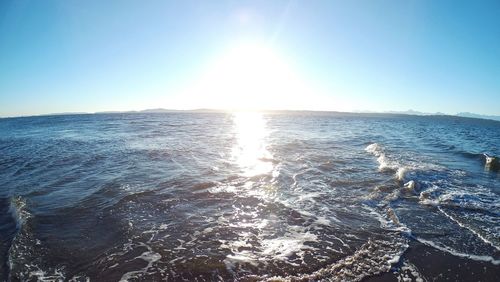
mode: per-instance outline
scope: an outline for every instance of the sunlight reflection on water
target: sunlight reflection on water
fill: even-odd
[[[272,258],[285,257],[300,252],[303,245],[298,236],[294,236],[289,232],[279,235],[275,227],[282,225],[277,217],[262,214],[264,206],[249,207],[235,207],[234,219],[230,225],[233,228],[240,231],[236,240],[226,242],[224,246],[232,251],[224,261],[227,266],[232,269],[236,264],[244,262],[254,265]],[[253,182],[253,177],[272,173],[273,180],[278,174],[279,166],[274,166],[272,154],[268,150],[267,138],[270,134],[263,114],[256,112],[237,112],[233,114],[234,130],[237,140],[232,149],[232,159],[239,168],[241,176],[247,178],[243,186],[249,195],[268,201],[275,201],[275,188],[272,180],[268,179],[263,182],[261,181]]]
[[[249,177],[270,172],[273,168],[273,163],[271,162],[272,156],[267,149],[267,145],[265,140],[269,133],[266,126],[266,122],[262,114],[257,112],[237,112],[233,114],[234,129],[237,137],[237,141],[232,150],[232,158],[240,168],[243,176]]]
[[[290,256],[302,261],[306,249],[310,248],[305,242],[317,241],[317,237],[308,228],[298,225],[290,225],[281,218],[273,214],[269,214],[265,204],[256,206],[235,207],[233,220],[230,221],[230,225],[233,230],[239,230],[237,238],[224,241],[223,248],[229,249],[231,253],[227,255],[224,262],[229,269],[234,269],[239,263],[246,263],[256,266],[267,261],[278,260],[289,261]],[[265,117],[260,112],[237,112],[233,114],[234,130],[237,139],[232,149],[232,160],[240,170],[240,175],[247,179],[241,187],[246,191],[246,195],[258,198],[266,202],[284,204],[283,199],[279,199],[274,181],[279,174],[280,165],[273,162],[273,157],[268,148],[267,139],[269,135]],[[255,176],[264,176],[256,181]]]

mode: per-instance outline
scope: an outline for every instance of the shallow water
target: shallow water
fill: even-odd
[[[500,176],[498,164],[486,165],[485,154],[500,157],[500,122],[452,117],[428,117],[323,113],[185,113],[160,114],[113,114],[77,115],[0,119],[0,277],[14,281],[45,280],[98,281],[173,280],[264,280],[272,278],[315,280],[359,280],[389,272],[429,281],[436,275],[432,270],[420,271],[412,262],[418,255],[412,245],[419,244],[440,254],[471,262],[477,268],[493,270],[478,279],[497,280],[500,269]],[[443,274],[443,279],[457,276]]]

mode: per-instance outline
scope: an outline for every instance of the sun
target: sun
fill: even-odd
[[[296,71],[290,62],[282,54],[266,44],[251,42],[245,42],[236,44],[227,49],[214,59],[202,73],[182,95],[185,104],[195,108],[209,108],[233,110],[263,110],[302,109],[314,91]]]

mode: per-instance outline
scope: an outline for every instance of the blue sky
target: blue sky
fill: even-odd
[[[427,112],[455,113],[466,111],[500,116],[500,1],[122,1],[15,1],[5,0],[0,2],[0,116],[27,115],[60,112],[90,112],[110,110],[138,110],[148,108],[238,107],[245,103],[266,108],[280,108],[358,111],[417,110]],[[243,86],[225,87],[228,75]],[[288,90],[301,88],[288,100]],[[265,94],[241,94],[251,90]],[[274,89],[276,93],[266,92],[264,88]]]

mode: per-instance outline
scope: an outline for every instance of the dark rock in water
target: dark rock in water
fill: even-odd
[[[487,170],[498,171],[500,168],[500,162],[498,158],[499,157],[490,156],[486,154],[484,154],[485,158],[485,168],[489,169]]]

